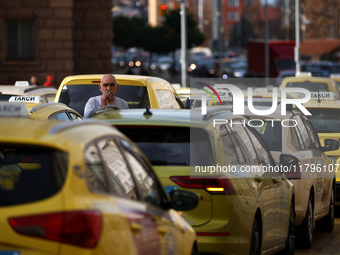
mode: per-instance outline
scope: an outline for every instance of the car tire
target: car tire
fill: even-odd
[[[314,221],[314,214],[313,207],[312,198],[310,197],[308,202],[306,215],[302,223],[299,227],[298,229],[296,243],[300,248],[308,249],[312,246],[314,233],[315,226]]]
[[[250,245],[250,249],[249,254],[252,255],[257,255],[261,254],[261,245],[262,241],[261,234],[261,230],[257,219],[255,217],[254,222],[252,228],[251,241]]]
[[[285,249],[279,254],[290,255],[294,255],[295,249],[295,210],[294,203],[292,200],[291,204],[289,220],[288,236],[287,237]]]
[[[335,198],[334,189],[332,189],[331,194],[330,204],[329,207],[329,211],[326,217],[316,222],[316,230],[319,231],[325,232],[329,232],[333,231],[334,227],[335,213]]]

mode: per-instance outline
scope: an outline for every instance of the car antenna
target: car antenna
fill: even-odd
[[[152,112],[150,111],[150,107],[148,106],[147,105],[146,110],[143,114],[146,119],[148,119],[152,116]]]
[[[318,89],[318,103],[321,103],[319,91]]]

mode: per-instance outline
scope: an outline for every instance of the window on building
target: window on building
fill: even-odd
[[[19,20],[9,19],[5,21],[6,25],[6,60],[35,60],[34,31],[34,22],[32,19],[26,20]]]
[[[251,6],[252,4],[252,0],[245,0],[244,2],[245,6]]]
[[[239,13],[237,12],[229,12],[228,15],[228,19],[232,21],[238,21],[239,19]]]
[[[229,0],[229,6],[234,7],[238,7],[239,5],[239,0]]]

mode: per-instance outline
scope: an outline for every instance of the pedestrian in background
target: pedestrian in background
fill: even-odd
[[[33,75],[34,76],[31,76],[29,83],[31,85],[40,86],[40,82],[39,84],[37,77]]]
[[[54,87],[54,76],[50,75],[49,74],[46,78],[46,80],[44,84],[42,85],[45,86],[49,86]]]

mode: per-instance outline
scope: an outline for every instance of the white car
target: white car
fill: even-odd
[[[339,149],[339,141],[331,139],[326,139],[324,148],[321,146],[316,132],[307,118],[302,112],[297,110],[287,111],[287,115],[282,116],[280,110],[269,116],[259,116],[251,114],[246,115],[251,120],[251,125],[257,126],[257,130],[261,135],[267,144],[275,161],[289,168],[289,172],[285,174],[294,185],[295,189],[295,205],[297,233],[296,237],[299,245],[304,248],[310,248],[313,242],[313,235],[315,226],[319,229],[325,231],[332,231],[334,227],[334,217],[335,181],[334,166],[324,152]]]

